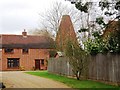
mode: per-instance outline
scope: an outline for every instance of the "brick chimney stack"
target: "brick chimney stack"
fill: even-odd
[[[24,30],[22,33],[22,35],[26,37],[27,35],[27,33],[25,29]]]

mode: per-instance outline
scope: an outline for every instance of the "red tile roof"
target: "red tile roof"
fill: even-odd
[[[109,20],[108,25],[104,31],[103,33],[103,37],[108,37],[110,33],[115,32],[117,32],[115,31],[119,29],[118,23],[119,25],[119,22],[117,21],[110,21]]]
[[[35,36],[29,35],[25,36],[21,35],[1,35],[1,37],[0,37],[2,41],[1,40],[0,45],[2,45],[2,48],[8,48],[6,47],[10,48],[8,47],[15,48],[23,48],[25,47],[28,48],[26,47],[31,48],[51,48],[51,45],[50,44],[54,41],[52,39],[44,36]]]
[[[74,29],[73,24],[69,15],[63,15],[61,21],[58,32],[57,33],[56,39],[57,49],[60,50],[64,50],[66,46],[65,46],[67,41],[70,40],[77,43],[76,33],[75,33]]]

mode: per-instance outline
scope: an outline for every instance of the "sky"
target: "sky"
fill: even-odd
[[[66,2],[63,0],[0,0],[0,14],[1,12],[0,17],[0,34],[20,34],[25,28],[26,30],[26,31],[30,29],[34,29],[39,27],[39,14],[44,12],[48,10],[51,6],[53,2],[58,1]]]
[[[21,34],[21,33],[25,28],[26,30],[26,31],[34,29],[39,28],[40,17],[39,14],[41,14],[48,10],[48,8],[49,10],[52,4],[53,6],[53,2],[58,1],[62,1],[60,2],[66,3],[70,5],[70,2],[63,0],[0,0],[0,34]]]

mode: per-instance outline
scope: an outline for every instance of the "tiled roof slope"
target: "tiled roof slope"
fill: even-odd
[[[120,24],[119,21],[109,21],[107,26],[105,30],[103,31],[103,35],[102,35],[104,40],[105,38],[107,40],[109,38],[110,34],[115,33],[120,30],[119,26],[120,28]]]
[[[1,48],[42,48],[46,49],[51,48],[51,43],[53,43],[53,40],[50,38],[43,36],[35,36],[29,35],[25,36],[21,35],[2,35],[0,36],[1,40],[0,44]]]
[[[71,19],[69,15],[63,15],[63,17],[62,17],[58,32],[57,33],[56,40],[57,48],[58,50],[62,50],[63,51],[65,47],[67,40],[71,40],[75,42],[77,42],[76,33],[75,33],[73,25]]]

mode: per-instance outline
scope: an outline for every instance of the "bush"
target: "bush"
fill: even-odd
[[[55,57],[55,56],[57,52],[58,51],[52,50],[50,52],[49,50],[50,57]]]
[[[25,67],[24,66],[20,66],[19,68],[21,71],[25,71]]]

